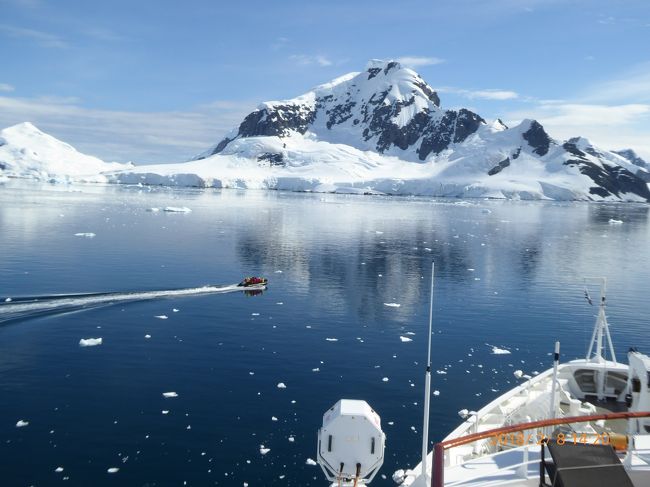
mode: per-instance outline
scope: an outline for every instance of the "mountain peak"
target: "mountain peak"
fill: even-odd
[[[26,122],[19,123],[9,127],[3,129],[3,132],[8,133],[33,134],[38,135],[45,135],[43,132],[30,122],[26,121]]]
[[[480,116],[468,110],[441,110],[438,94],[414,71],[393,60],[371,60],[364,71],[343,76],[292,99],[281,101],[265,102],[243,120],[238,129],[201,157],[226,151],[229,144],[236,139],[254,137],[291,137],[308,135],[327,142],[346,144],[361,150],[370,150],[383,154],[397,156],[408,160],[425,161],[430,155],[440,153],[452,144],[459,143],[472,134],[485,122]]]

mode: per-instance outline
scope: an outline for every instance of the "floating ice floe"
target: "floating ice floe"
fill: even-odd
[[[392,302],[390,303],[384,303],[384,306],[390,307],[394,307],[397,308],[401,306],[401,304]]]
[[[310,458],[307,458],[306,462],[306,465],[315,466],[317,465],[317,462]]]
[[[155,318],[164,320],[168,319],[168,316],[166,315],[157,315],[153,317],[155,317]]]
[[[278,421],[278,418],[274,416],[272,416],[271,420],[275,422]]]
[[[400,336],[400,340],[403,342],[412,342],[412,339],[408,337],[402,336]]]
[[[64,468],[62,467],[57,467],[55,470],[55,472],[59,473],[64,471]]]
[[[79,344],[79,346],[84,347],[88,347],[102,345],[103,341],[104,340],[100,337],[101,338],[94,338],[80,339]]]
[[[266,448],[264,445],[260,445],[260,454],[265,455],[269,452],[270,452],[270,448]]]
[[[608,223],[613,225],[616,224],[623,224],[623,221],[621,220],[614,219],[610,219],[608,222]]]
[[[169,414],[169,410],[163,410],[161,411],[163,415],[165,415]]]
[[[82,232],[78,233],[75,233],[74,236],[78,237],[93,238],[97,235],[96,234],[91,232]]]
[[[440,391],[438,390],[434,390],[433,393],[434,396],[438,396],[440,395]]]
[[[326,338],[326,341],[335,342],[339,341],[338,340],[338,338]]]
[[[149,208],[145,211],[150,212],[159,212],[160,210],[160,208],[156,207],[151,207],[153,208]]]
[[[389,378],[387,377],[383,377],[382,380],[384,382],[388,382],[389,380]]]
[[[285,389],[288,387],[282,382],[281,382],[277,384],[277,388],[281,389]]]
[[[186,207],[179,207],[167,206],[169,207],[165,207],[163,211],[173,213],[188,213],[192,211],[190,208]]]
[[[289,436],[288,439],[289,442],[295,442],[295,437],[293,436]]]
[[[178,310],[180,309],[174,308],[173,307],[172,312],[176,313],[180,311]]]
[[[117,467],[112,467],[107,469],[107,473],[112,474],[117,473],[120,469]]]
[[[13,299],[9,297],[4,300],[6,302],[11,302],[12,300]]]
[[[440,375],[446,375],[447,373],[447,371],[443,370],[436,370],[436,373]]]
[[[495,346],[491,346],[492,348],[492,354],[498,355],[501,354],[511,354],[511,351],[507,349],[503,348],[500,348]]]
[[[176,392],[172,391],[169,392],[165,392],[161,394],[166,398],[173,398],[178,397],[178,394]]]
[[[25,427],[29,425],[29,422],[21,419],[16,423],[16,427],[18,428]]]

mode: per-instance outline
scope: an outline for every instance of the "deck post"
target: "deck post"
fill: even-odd
[[[529,464],[528,466],[529,458],[529,446],[528,444],[524,447],[523,454],[522,465],[519,467],[518,471],[518,475],[520,475],[522,479],[527,479],[528,477],[528,472]]]
[[[432,481],[431,486],[434,487],[444,487],[444,461],[445,451],[444,447],[441,443],[437,443],[434,447],[432,458],[432,473],[431,477]]]

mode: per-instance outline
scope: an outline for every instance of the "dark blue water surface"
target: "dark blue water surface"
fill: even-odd
[[[647,205],[439,200],[302,194],[254,191],[212,191],[82,186],[64,187],[14,183],[0,186],[0,299],[75,293],[150,291],[235,283],[248,275],[264,275],[271,281],[267,293],[251,297],[239,292],[142,301],[30,314],[0,324],[0,484],[12,486],[76,485],[80,486],[327,485],[319,468],[305,463],[316,454],[316,435],[324,411],[342,397],[365,399],[380,413],[387,436],[386,461],[374,485],[390,485],[394,469],[417,465],[420,449],[430,261],[436,262],[433,369],[448,372],[433,375],[431,440],[442,439],[459,421],[457,410],[478,408],[515,385],[513,370],[540,371],[549,367],[554,340],[562,340],[563,360],[584,356],[595,313],[583,298],[582,276],[608,276],[609,317],[619,360],[630,345],[649,352],[650,229]],[[188,206],[192,213],[147,212],[147,208]],[[80,338],[103,338],[102,346],[79,347]],[[494,355],[489,344],[511,349],[511,355]],[[162,392],[177,391],[177,398],[164,398]],[[28,427],[15,427],[18,420],[29,421]],[[94,239],[74,234],[95,232]],[[261,456],[261,445],[271,449]]]

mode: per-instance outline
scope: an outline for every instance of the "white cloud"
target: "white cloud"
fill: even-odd
[[[318,65],[323,67],[330,66],[334,63],[325,56],[319,55],[300,55],[292,55],[288,58],[293,61],[299,65],[307,66],[308,65]]]
[[[449,93],[456,94],[469,99],[498,100],[510,100],[519,98],[519,94],[510,90],[491,89],[475,90],[470,90],[453,87],[440,87],[435,90],[441,93]]]
[[[68,47],[68,44],[58,36],[48,33],[31,29],[17,27],[5,24],[0,24],[0,33],[12,38],[30,40],[43,47],[64,49]]]
[[[190,158],[220,141],[222,137],[239,124],[245,115],[254,109],[255,104],[248,102],[215,102],[197,107],[193,111],[173,112],[125,112],[93,109],[81,106],[79,100],[53,97],[33,98],[19,98],[0,96],[0,127],[5,127],[29,120],[46,132],[72,145],[82,152],[97,156],[108,161],[133,162],[137,164],[160,162],[176,162]]]
[[[637,103],[642,102],[650,102],[650,63],[643,63],[634,67],[619,77],[612,80],[598,83],[587,89],[583,98],[586,101],[611,103],[624,101]]]
[[[409,67],[416,67],[441,64],[445,62],[445,60],[440,58],[434,57],[403,56],[396,59],[399,63]]]
[[[15,90],[15,89],[12,85],[5,83],[0,83],[0,92],[11,92]]]

